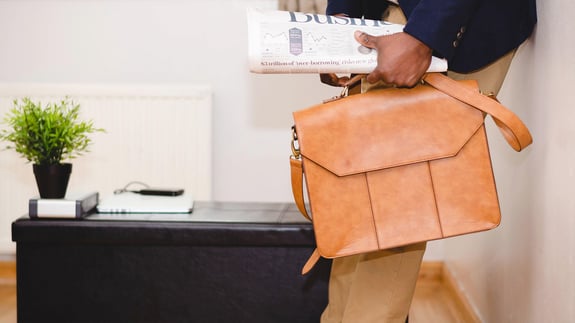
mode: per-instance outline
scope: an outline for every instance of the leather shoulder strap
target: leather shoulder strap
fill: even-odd
[[[301,214],[309,220],[312,221],[311,217],[308,213],[305,207],[303,185],[303,177],[302,160],[290,157],[291,183],[294,200]]]
[[[308,213],[305,207],[303,185],[303,175],[302,162],[300,159],[292,158],[290,156],[291,181],[293,197],[296,204],[301,214],[309,220],[312,221],[311,217]],[[302,270],[303,275],[307,274],[315,265],[321,256],[316,248],[308,259]]]
[[[491,115],[504,137],[512,148],[517,151],[520,151],[532,143],[532,138],[530,132],[521,120],[510,110],[505,107],[495,100],[489,98],[474,90],[464,86],[457,82],[439,73],[429,73],[424,77],[424,81],[439,90],[490,115]]]

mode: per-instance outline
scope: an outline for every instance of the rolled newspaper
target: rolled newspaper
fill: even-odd
[[[375,50],[360,45],[354,38],[354,31],[359,30],[375,36],[388,35],[403,31],[404,25],[375,20],[293,12],[288,11],[262,10],[249,8],[247,12],[248,30],[248,45],[249,67],[251,72],[269,74],[308,73],[369,73],[377,66],[377,54]],[[447,70],[447,61],[433,56],[428,72],[441,72]]]

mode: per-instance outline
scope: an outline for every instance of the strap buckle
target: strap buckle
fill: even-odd
[[[291,127],[292,131],[292,135],[291,146],[292,153],[291,158],[296,159],[300,159],[301,157],[296,129],[295,130],[295,125]]]
[[[348,96],[350,88],[352,88],[360,83],[362,78],[366,75],[364,74],[357,74],[352,77],[343,88],[340,94],[331,98],[324,100],[323,103],[326,103],[338,100]]]
[[[332,101],[336,101],[343,98],[348,96],[349,92],[349,85],[344,87],[343,88],[339,95],[326,99],[321,102],[325,103],[332,102]]]

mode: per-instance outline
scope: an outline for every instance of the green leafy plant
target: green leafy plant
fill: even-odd
[[[57,103],[50,103],[43,107],[40,102],[34,103],[28,97],[20,100],[14,100],[12,109],[6,114],[4,122],[11,127],[0,131],[0,139],[13,143],[5,148],[13,149],[28,161],[38,165],[58,164],[65,160],[77,157],[88,151],[91,140],[88,135],[95,132],[103,132],[103,129],[94,127],[92,121],[79,121],[79,112],[80,106],[67,98]]]

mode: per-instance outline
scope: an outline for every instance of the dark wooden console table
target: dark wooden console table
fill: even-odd
[[[17,244],[17,302],[19,322],[229,322],[293,323],[318,322],[327,301],[327,284],[330,264],[326,261],[320,262],[310,275],[301,276],[300,270],[315,246],[312,228],[300,215],[294,205],[275,203],[242,203],[196,202],[193,213],[186,215],[171,215],[151,214],[133,215],[93,214],[82,220],[32,220],[25,216],[12,223],[12,238]]]

